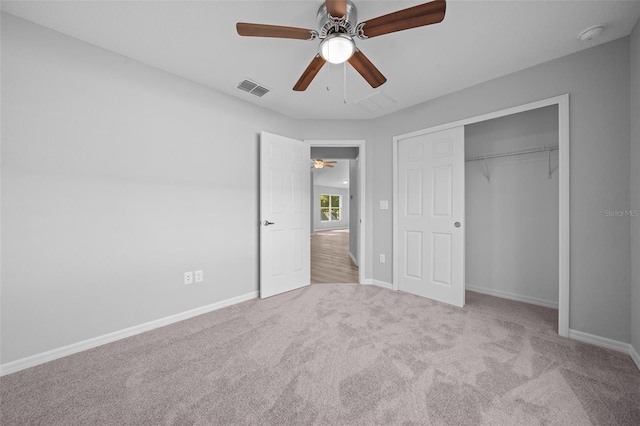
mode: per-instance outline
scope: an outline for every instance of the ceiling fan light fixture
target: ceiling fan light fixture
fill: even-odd
[[[354,42],[351,37],[345,34],[338,33],[327,36],[320,44],[319,53],[327,61],[334,64],[338,64],[343,63],[349,59],[354,53],[356,48]]]

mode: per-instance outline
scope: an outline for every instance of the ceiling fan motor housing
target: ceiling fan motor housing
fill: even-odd
[[[317,12],[317,20],[319,31],[318,38],[323,39],[332,34],[337,33],[343,33],[352,36],[356,34],[357,18],[357,10],[355,6],[351,1],[347,1],[346,9],[346,13],[344,17],[332,17],[327,10],[326,4],[324,1]]]

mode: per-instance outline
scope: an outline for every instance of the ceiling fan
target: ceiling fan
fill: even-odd
[[[320,40],[319,51],[305,70],[293,88],[294,91],[304,91],[327,61],[336,64],[348,61],[374,89],[388,81],[383,75],[355,45],[354,38],[366,39],[386,34],[441,22],[445,18],[446,0],[438,0],[405,9],[375,18],[368,21],[357,23],[357,11],[355,6],[350,0],[325,0],[318,10],[317,17],[319,31],[301,28],[240,22],[235,25],[239,36],[268,37],[307,40]]]
[[[311,169],[315,169],[313,168],[320,169],[326,167],[332,168],[334,167],[333,163],[334,164],[338,162],[333,160],[329,161],[324,161],[321,159],[314,159],[312,165],[311,164]]]

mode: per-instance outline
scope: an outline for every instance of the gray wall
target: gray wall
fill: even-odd
[[[504,295],[547,306],[557,306],[559,283],[559,184],[557,171],[548,179],[549,157],[547,152],[536,153],[486,160],[490,181],[486,177],[482,161],[470,161],[465,163],[465,235],[466,287],[491,294]],[[471,125],[465,127],[465,157],[533,147],[558,145],[558,110],[556,105],[531,111],[520,113]],[[558,151],[551,154],[551,164],[554,169],[558,166]]]
[[[311,158],[314,159],[318,158],[323,159],[332,159],[336,160],[341,159],[354,159],[358,157],[359,147],[315,147],[311,146]]]
[[[258,290],[258,132],[263,130],[303,139],[366,139],[367,146],[365,229],[368,243],[364,278],[391,283],[392,210],[379,210],[379,200],[392,201],[392,136],[565,93],[571,94],[571,328],[620,341],[630,342],[633,314],[635,349],[640,345],[638,313],[638,270],[634,268],[632,312],[629,284],[631,280],[630,228],[634,236],[634,259],[638,258],[638,219],[605,217],[603,211],[629,207],[630,183],[638,188],[638,27],[633,35],[633,81],[630,72],[629,37],[511,74],[375,120],[292,120],[24,21],[2,14],[2,309],[2,363]],[[205,283],[183,287],[182,272],[204,268]],[[633,174],[630,180],[630,103],[634,116]],[[638,207],[638,190],[633,190],[631,203]],[[385,265],[377,261],[379,252],[388,255]]]
[[[377,119],[373,139],[367,141],[368,167],[376,172],[368,182],[376,191],[378,199],[391,199],[392,189],[392,140],[393,136],[498,110],[566,93],[570,93],[571,169],[571,275],[570,328],[624,342],[630,342],[630,254],[629,217],[614,218],[605,216],[604,210],[623,209],[629,205],[629,161],[630,97],[629,38],[624,38],[529,68]],[[373,258],[377,259],[377,253],[390,253],[392,245],[392,212],[373,208],[372,213],[376,231],[372,244]],[[390,282],[392,275],[390,259],[387,255],[387,264],[373,263],[373,279]]]
[[[258,290],[258,139],[260,130],[297,137],[296,121],[3,13],[2,18],[2,215],[1,362],[4,363]],[[205,282],[183,286],[183,272],[204,269]]]
[[[630,204],[632,210],[640,210],[640,20],[636,25],[631,37],[631,145],[631,153],[630,157],[631,169],[630,182],[631,188],[630,192],[631,196]],[[632,271],[631,282],[632,290],[631,335],[631,341],[636,353],[640,354],[640,217],[631,217],[630,221]]]
[[[312,215],[314,219],[314,231],[318,231],[334,229],[344,229],[349,228],[349,188],[339,188],[314,185],[313,190],[313,200],[314,206],[312,211]],[[340,195],[341,197],[342,208],[340,219],[339,221],[321,221],[320,212],[320,195],[323,194]]]

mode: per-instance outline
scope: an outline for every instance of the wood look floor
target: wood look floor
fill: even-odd
[[[358,283],[358,268],[353,262],[348,254],[349,244],[349,230],[333,230],[316,232],[311,235],[311,284],[328,283]]]

